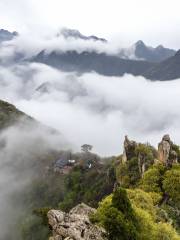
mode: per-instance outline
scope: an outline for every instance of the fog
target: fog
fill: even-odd
[[[122,146],[124,135],[129,135],[129,137],[144,142],[149,142],[156,146],[163,134],[169,133],[174,141],[180,143],[179,127],[180,115],[178,110],[180,107],[180,80],[161,82],[152,82],[147,80],[142,77],[136,77],[129,75],[125,75],[122,77],[107,77],[92,73],[80,75],[76,73],[65,73],[42,64],[31,63],[24,65],[15,65],[8,68],[1,67],[0,95],[2,99],[6,100],[14,104],[20,109],[45,124],[56,129],[64,135],[67,140],[73,144],[78,151],[80,144],[87,143],[92,144],[96,152],[103,155],[119,154],[122,150]]]
[[[47,167],[46,163],[43,159],[49,151],[55,151],[64,149],[73,148],[65,139],[62,135],[51,129],[29,119],[21,118],[18,123],[14,125],[9,127],[1,132],[0,137],[0,189],[1,193],[0,198],[0,239],[2,240],[7,239],[11,239],[12,235],[16,239],[20,239],[20,237],[17,237],[18,232],[17,225],[16,227],[18,217],[23,214],[24,209],[23,208],[18,200],[19,199],[14,199],[14,194],[18,194],[25,190],[35,177],[40,174],[45,173],[46,167]]]
[[[47,34],[45,31],[41,34],[37,34],[33,32],[31,33],[31,37],[29,37],[29,34],[21,33],[16,37],[9,41],[3,42],[0,46],[0,59],[1,63],[5,63],[15,57],[20,56],[24,58],[25,60],[37,55],[40,52],[44,50],[46,54],[53,52],[51,51],[62,52],[71,51],[76,50],[76,52],[81,53],[85,51],[91,52],[93,51],[99,53],[105,53],[111,55],[118,55],[122,51],[122,53],[125,58],[136,59],[133,46],[127,45],[121,41],[116,39],[108,40],[108,42],[100,41],[101,40],[96,41],[92,39],[85,39],[73,37],[71,36],[68,37],[62,33],[65,28],[62,28],[56,31],[51,31]]]

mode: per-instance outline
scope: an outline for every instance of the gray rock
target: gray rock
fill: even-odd
[[[98,226],[92,224],[89,219],[89,216],[96,211],[96,210],[82,203],[78,205],[74,208],[68,213],[66,213],[60,210],[50,210],[48,213],[49,224],[52,228],[53,237],[49,238],[52,240],[83,240],[81,239],[87,240],[94,239],[101,240],[106,239],[105,236],[105,230],[102,228]]]
[[[167,134],[163,136],[162,140],[158,145],[158,160],[162,163],[167,166],[171,166],[173,164],[171,163],[176,163],[177,161],[177,153],[172,149],[173,143],[171,140],[169,135]]]

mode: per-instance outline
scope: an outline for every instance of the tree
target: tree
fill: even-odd
[[[104,226],[107,232],[108,238],[110,240],[133,240],[137,239],[136,236],[136,230],[132,222],[127,221],[121,211],[118,211],[118,209],[114,207],[109,207],[105,213]]]
[[[122,188],[117,188],[112,195],[111,195],[106,198],[101,202],[97,211],[92,218],[93,222],[97,222],[104,227],[107,233],[107,236],[109,240],[134,240],[138,239],[137,237],[137,233],[138,227],[136,218],[130,202],[127,196],[126,190]]]
[[[135,219],[132,207],[129,199],[128,198],[126,190],[122,188],[117,188],[114,192],[112,199],[112,206],[118,209],[118,211],[122,212],[125,216],[125,218],[129,219],[130,220],[135,220]]]
[[[141,187],[144,191],[151,192],[155,192],[159,193],[162,192],[162,184],[163,176],[165,171],[165,167],[163,165],[159,164],[155,165],[147,171],[145,172],[143,177],[141,181]]]
[[[163,188],[164,190],[172,200],[180,206],[180,167],[176,166],[178,167],[171,168],[173,169],[167,171],[165,174],[163,182]]]
[[[81,150],[86,153],[91,151],[93,147],[93,146],[88,144],[84,144],[81,146]]]

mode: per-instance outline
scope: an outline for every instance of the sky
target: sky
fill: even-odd
[[[42,34],[53,31],[58,31],[59,28],[64,27],[72,28],[80,30],[83,33],[89,35],[93,34],[110,39],[115,39],[121,44],[127,45],[135,42],[140,39],[144,40],[148,44],[154,46],[162,44],[168,47],[179,49],[180,47],[180,33],[179,29],[180,23],[180,17],[179,12],[180,4],[180,0],[135,0],[93,0],[89,1],[85,0],[37,0],[0,0],[0,28],[19,31],[21,33],[36,34]]]

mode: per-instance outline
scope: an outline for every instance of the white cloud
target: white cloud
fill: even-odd
[[[106,77],[94,73],[84,74],[79,76],[75,73],[64,73],[42,64],[30,64],[23,66],[16,66],[0,70],[3,77],[1,81],[0,96],[16,105],[21,109],[45,124],[55,128],[62,132],[64,136],[78,148],[82,143],[89,143],[94,145],[94,150],[104,155],[117,154],[121,152],[123,139],[126,134],[133,138],[144,142],[149,141],[153,144],[156,145],[164,133],[169,133],[176,142],[180,142],[178,133],[180,129],[179,123],[180,117],[178,110],[180,106],[179,92],[180,86],[180,80],[161,82],[152,82],[147,80],[142,77],[135,77],[130,75],[126,75],[122,77]],[[44,83],[46,92],[42,93],[43,88],[37,92],[36,89]]]

